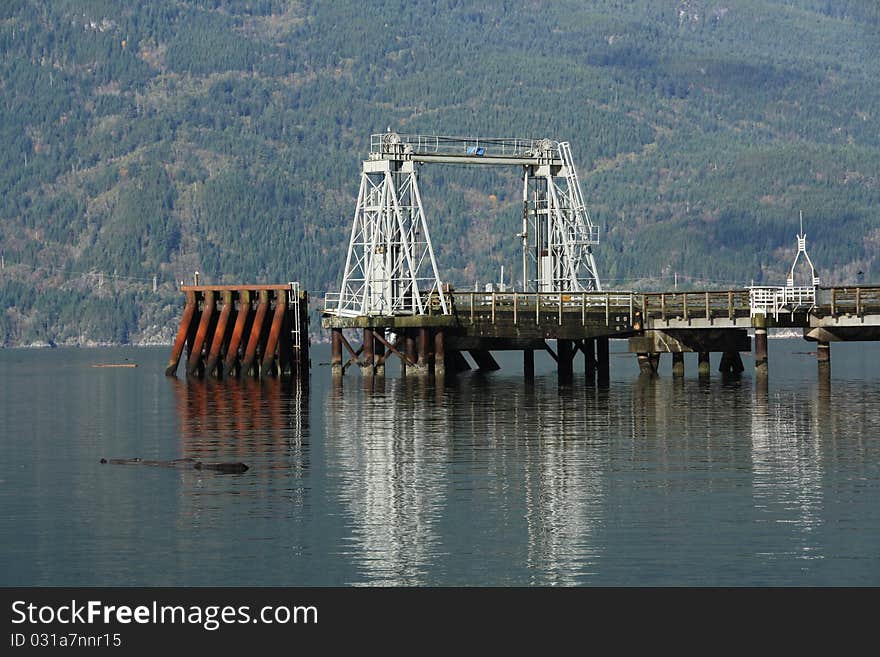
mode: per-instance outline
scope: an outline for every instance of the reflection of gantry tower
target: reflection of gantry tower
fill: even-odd
[[[365,160],[340,293],[328,296],[325,312],[341,317],[383,317],[451,313],[451,304],[440,280],[419,188],[416,164],[431,163],[522,166],[523,171],[522,264],[524,289],[538,292],[599,291],[601,287],[591,246],[598,244],[598,232],[587,212],[568,143],[538,140],[459,138],[387,133],[372,136],[370,158]]]

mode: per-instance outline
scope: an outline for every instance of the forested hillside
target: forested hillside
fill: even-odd
[[[176,285],[199,269],[205,282],[302,282],[316,297],[337,287],[355,203],[361,161],[369,151],[369,134],[386,130],[451,135],[545,137],[571,141],[591,215],[601,228],[603,244],[595,252],[604,283],[617,288],[668,287],[677,272],[680,286],[708,287],[782,282],[795,248],[798,211],[803,211],[810,253],[825,282],[880,283],[880,3],[873,0],[439,0],[435,2],[338,0],[289,2],[272,0],[3,0],[0,14],[0,344],[138,342],[170,338],[183,302]],[[437,167],[423,169],[422,190],[442,277],[463,288],[495,278],[501,264],[515,269],[518,257],[519,187],[516,173]]]

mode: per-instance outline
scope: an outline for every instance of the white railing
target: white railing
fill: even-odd
[[[816,287],[812,286],[759,287],[753,286],[749,288],[750,300],[750,311],[752,316],[759,315],[772,315],[776,320],[781,311],[793,313],[801,309],[812,310],[816,303]]]

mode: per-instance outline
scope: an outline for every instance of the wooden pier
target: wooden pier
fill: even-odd
[[[463,353],[468,353],[480,370],[499,369],[491,351],[522,350],[525,376],[534,376],[534,351],[544,350],[556,361],[561,379],[572,378],[576,354],[583,354],[585,375],[608,381],[608,340],[627,339],[629,351],[636,354],[642,374],[656,375],[661,353],[672,353],[674,376],[684,374],[683,352],[698,352],[700,373],[708,375],[711,353],[721,353],[719,370],[733,375],[744,370],[740,353],[755,350],[757,374],[767,374],[767,331],[779,328],[802,330],[805,339],[818,342],[819,363],[830,363],[830,342],[880,339],[880,286],[816,288],[809,304],[793,304],[782,292],[782,306],[758,306],[756,289],[648,293],[618,292],[527,293],[523,292],[445,292],[451,311],[444,314],[435,298],[427,314],[403,316],[338,316],[331,308],[324,311],[321,325],[332,332],[331,368],[334,376],[341,376],[354,365],[366,376],[383,376],[387,359],[397,357],[404,375],[445,375],[471,368]],[[343,331],[356,330],[361,342],[348,340]],[[555,340],[555,349],[546,341]]]
[[[175,376],[185,349],[185,371],[188,376],[226,378],[233,377],[306,376],[309,369],[308,294],[295,283],[274,285],[204,285],[180,286],[187,298],[177,335],[165,373],[169,376]]]

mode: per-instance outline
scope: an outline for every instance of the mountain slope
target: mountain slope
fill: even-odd
[[[370,133],[386,129],[434,134],[546,137],[571,141],[592,217],[603,230],[597,258],[603,280],[613,287],[666,287],[674,275],[697,287],[782,281],[793,254],[798,211],[803,210],[810,252],[825,282],[880,282],[880,173],[879,86],[880,18],[876,3],[809,0],[569,1],[324,2],[139,0],[122,5],[108,0],[9,0],[0,9],[0,299],[2,344],[124,342],[168,337],[182,302],[175,286],[198,269],[207,282],[299,280],[317,296],[337,286],[357,191],[360,162],[368,153]],[[425,166],[421,184],[442,276],[462,288],[497,276],[500,264],[514,270],[518,257],[519,184],[515,173]]]

